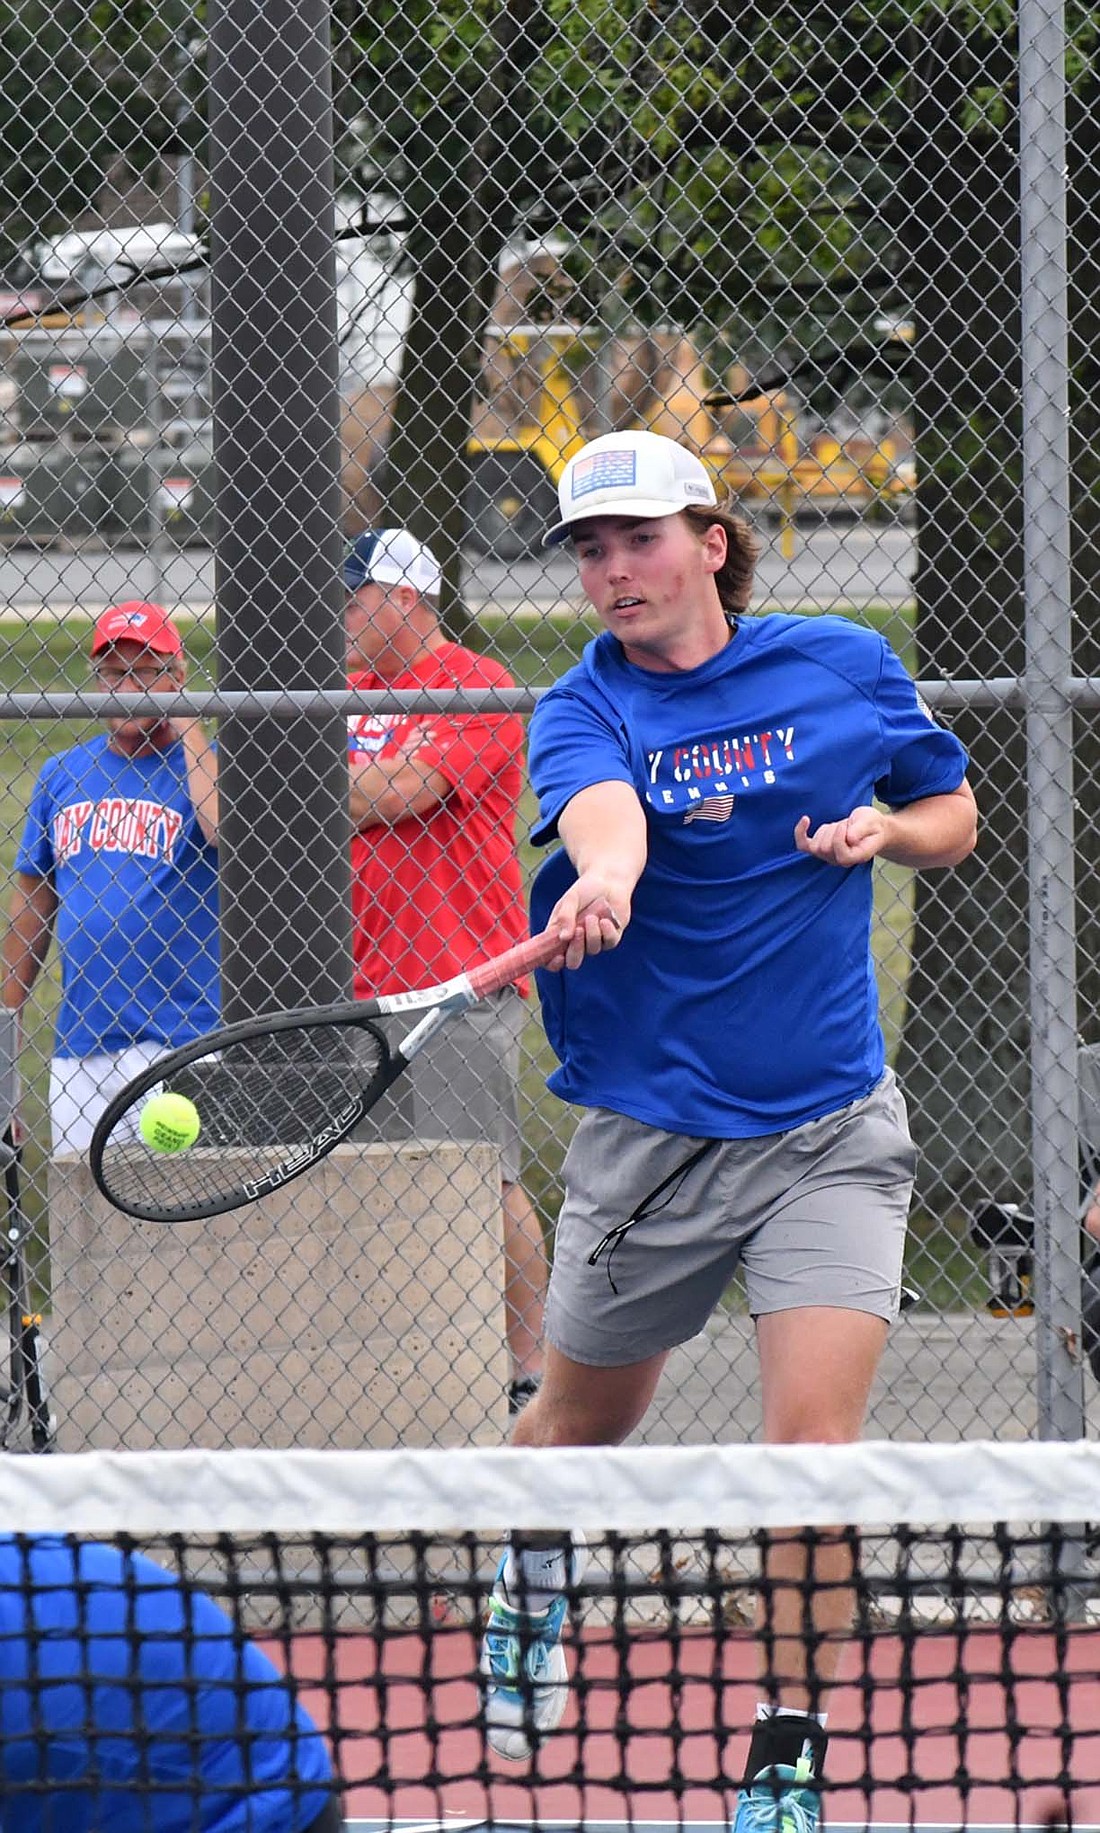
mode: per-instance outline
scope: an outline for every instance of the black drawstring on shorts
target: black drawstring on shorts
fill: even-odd
[[[627,1219],[606,1233],[588,1258],[588,1265],[595,1267],[604,1248],[608,1248],[607,1269],[609,1284],[613,1292],[619,1294],[612,1275],[611,1264],[615,1249],[635,1223],[649,1219],[667,1205],[677,1193],[683,1182],[691,1172],[719,1142],[714,1138],[703,1142],[684,1163],[675,1169],[652,1191],[643,1197]]]

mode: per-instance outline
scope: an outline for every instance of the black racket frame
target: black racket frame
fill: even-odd
[[[148,1066],[109,1102],[94,1129],[88,1159],[96,1188],[115,1207],[139,1220],[170,1224],[206,1220],[230,1212],[274,1193],[311,1169],[348,1138],[373,1105],[402,1074],[409,1060],[400,1047],[393,1048],[367,1005],[351,1002],[342,1005],[301,1009],[238,1022],[177,1049]],[[114,1190],[104,1166],[104,1152],[119,1121],[161,1085],[177,1079],[182,1072],[219,1053],[298,1030],[327,1028],[349,1028],[372,1035],[378,1052],[377,1067],[357,1095],[308,1141],[295,1147],[260,1178],[248,1179],[222,1195],[171,1210],[151,1202],[145,1203]],[[192,1151],[202,1151],[201,1141]]]

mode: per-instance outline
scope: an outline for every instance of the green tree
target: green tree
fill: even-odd
[[[160,156],[177,150],[190,113],[188,94],[199,82],[188,39],[196,30],[194,8],[180,0],[101,0],[90,5],[74,0],[3,0],[0,10],[0,262],[6,265],[27,242],[67,229],[93,202],[113,161],[122,157],[133,170],[144,173]]]
[[[363,182],[397,195],[405,203],[414,306],[386,471],[386,493],[393,515],[441,539],[451,584],[456,576],[467,473],[465,443],[498,262],[509,239],[520,232],[564,231],[574,245],[574,276],[596,319],[612,299],[642,323],[731,326],[731,302],[758,296],[788,345],[820,324],[820,305],[830,287],[843,301],[829,310],[830,333],[845,336],[872,312],[889,277],[891,236],[874,211],[876,172],[851,135],[839,156],[817,137],[810,149],[786,141],[776,114],[785,84],[779,58],[792,67],[801,45],[784,48],[763,8],[733,22],[703,7],[639,7],[635,1],[455,0],[441,8],[383,4],[342,7],[337,18],[343,108],[356,96]],[[740,313],[737,334],[755,322],[765,342],[775,342],[760,313]]]

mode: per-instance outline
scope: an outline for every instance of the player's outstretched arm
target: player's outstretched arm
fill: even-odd
[[[854,866],[880,857],[894,863],[918,869],[954,866],[964,860],[975,847],[977,831],[977,810],[972,790],[966,782],[949,794],[927,797],[894,812],[872,806],[858,807],[842,820],[822,823],[811,832],[811,817],[803,816],[793,834],[799,851],[840,867]]]
[[[609,781],[587,787],[569,801],[558,822],[558,832],[577,872],[577,879],[552,910],[547,927],[557,927],[565,947],[564,966],[578,967],[585,957],[616,946],[630,919],[632,895],[647,859],[647,835],[645,815],[634,789],[623,781]]]

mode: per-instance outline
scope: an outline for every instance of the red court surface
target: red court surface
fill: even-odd
[[[561,1730],[543,1744],[531,1766],[510,1765],[485,1750],[479,1725],[475,1641],[468,1628],[433,1625],[427,1642],[410,1635],[340,1634],[329,1674],[320,1639],[296,1638],[293,1663],[308,1709],[329,1730],[346,1787],[346,1816],[368,1822],[623,1823],[724,1824],[733,1805],[757,1697],[755,1637],[732,1630],[720,1647],[706,1631],[630,1633],[628,1674],[606,1630],[583,1634],[573,1646],[574,1695]],[[1077,1829],[1100,1823],[1100,1630],[1082,1629],[1059,1637],[1047,1628],[924,1629],[906,1643],[886,1632],[847,1647],[838,1685],[830,1696],[827,1818],[833,1826],[1009,1826],[1063,1822],[1067,1805]]]

